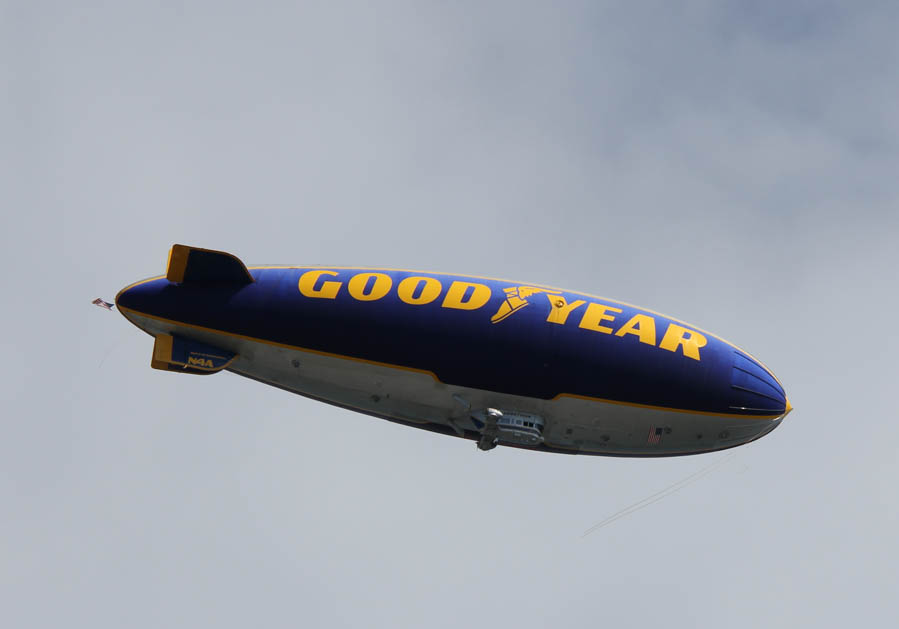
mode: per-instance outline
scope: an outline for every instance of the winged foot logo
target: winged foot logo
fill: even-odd
[[[552,296],[561,296],[561,292],[530,286],[517,286],[505,288],[506,299],[500,306],[498,310],[491,318],[491,322],[495,324],[500,322],[527,306],[530,302],[526,299],[536,294],[546,294],[548,298],[552,301]]]

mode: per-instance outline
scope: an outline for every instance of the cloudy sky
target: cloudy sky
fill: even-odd
[[[9,627],[484,626],[887,626],[899,613],[897,335],[895,320],[899,232],[899,8],[889,2],[327,2],[251,4],[220,2],[135,3],[0,2],[0,192],[5,294],[0,426],[0,620]],[[323,405],[228,374],[199,379],[150,370],[151,341],[119,316],[89,305],[133,281],[163,272],[167,250],[175,242],[231,251],[247,262],[389,266],[487,275],[562,286],[644,305],[714,331],[757,355],[779,374],[796,409],[783,425],[681,492],[583,538],[585,529],[726,455],[650,460],[542,455],[501,448],[481,454],[472,443],[405,428]]]

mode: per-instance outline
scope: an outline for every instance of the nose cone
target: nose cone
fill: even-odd
[[[734,356],[731,377],[730,409],[747,415],[776,416],[782,416],[788,413],[792,408],[782,386],[769,370],[755,360],[740,352],[734,352]]]

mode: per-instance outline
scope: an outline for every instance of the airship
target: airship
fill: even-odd
[[[489,278],[407,270],[329,266],[248,266],[230,253],[177,244],[171,248],[165,275],[139,281],[119,291],[114,305],[132,323],[154,338],[150,367],[177,374],[208,375],[226,371],[309,398],[396,423],[472,441],[484,452],[502,446],[545,452],[615,456],[650,457],[696,454],[731,448],[758,439],[776,428],[792,408],[782,385],[772,371],[746,351],[704,330],[656,312],[602,297],[546,286]]]

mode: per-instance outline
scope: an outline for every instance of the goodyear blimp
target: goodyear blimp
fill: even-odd
[[[225,370],[314,399],[398,423],[475,441],[482,451],[501,445],[550,452],[624,456],[668,456],[709,452],[748,443],[772,431],[792,409],[782,385],[767,367],[740,348],[684,322],[633,305],[566,290],[501,280],[404,270],[332,267],[247,267],[232,254],[175,244],[170,252],[166,275],[137,282],[118,292],[115,305],[128,320],[155,338],[151,367],[182,374],[212,374]]]

